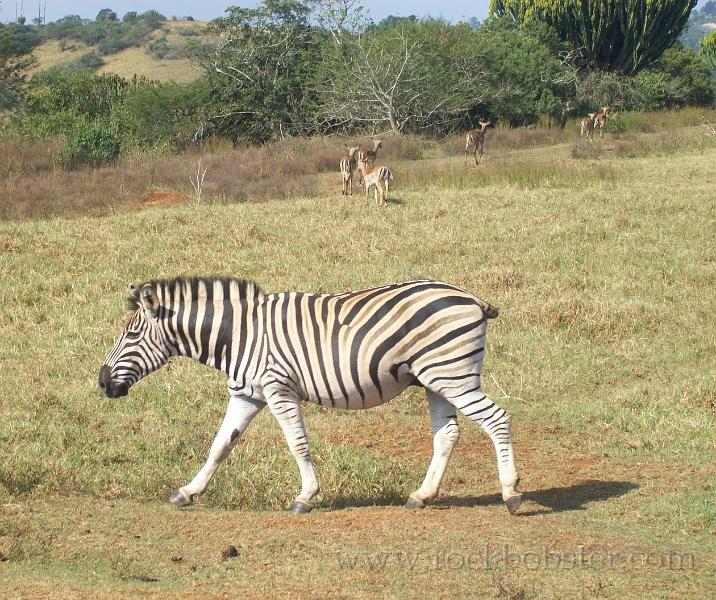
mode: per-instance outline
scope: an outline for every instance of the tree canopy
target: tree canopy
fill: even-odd
[[[672,46],[686,25],[691,11],[697,5],[697,0],[605,0],[597,2],[585,2],[581,0],[491,0],[490,11],[492,15],[507,15],[519,23],[538,20],[553,26],[565,40],[569,40],[582,55],[586,63],[594,67],[631,74],[635,74],[660,58],[666,49]]]

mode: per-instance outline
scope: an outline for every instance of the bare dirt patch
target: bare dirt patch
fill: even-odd
[[[190,199],[187,196],[179,194],[159,192],[149,192],[139,201],[145,205],[153,205],[174,204],[186,202]]]

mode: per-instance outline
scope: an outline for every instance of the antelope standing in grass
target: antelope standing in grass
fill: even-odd
[[[607,122],[607,116],[610,110],[611,110],[609,106],[604,106],[601,113],[596,114],[594,118],[594,128],[598,128],[600,133],[600,138],[603,138],[603,132]]]
[[[596,113],[588,113],[588,115],[582,119],[581,124],[581,128],[580,137],[593,138],[595,123]]]
[[[372,138],[373,144],[373,148],[361,146],[358,151],[357,158],[358,161],[362,161],[366,163],[366,165],[374,164],[377,157],[377,152],[382,146],[382,139]],[[359,178],[359,184],[363,183],[362,182],[362,178]]]
[[[474,129],[468,130],[465,134],[466,141],[465,142],[465,166],[467,166],[467,157],[470,146],[473,146],[473,150],[476,166],[479,166],[479,159],[482,157],[484,149],[485,135],[487,127],[491,125],[490,121],[486,122],[480,122],[480,129]]]
[[[381,165],[376,166],[369,170],[366,161],[358,159],[358,171],[361,173],[365,187],[366,199],[368,199],[370,187],[375,187],[375,199],[379,205],[387,205],[386,201],[388,194],[390,182],[394,179],[392,172],[387,166]]]
[[[352,197],[352,190],[353,174],[356,166],[355,155],[359,150],[359,147],[351,147],[347,149],[347,154],[342,157],[340,161],[340,167],[343,183],[342,194],[345,195],[349,192]]]

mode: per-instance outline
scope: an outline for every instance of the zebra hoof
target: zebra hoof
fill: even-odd
[[[193,496],[190,496],[181,490],[179,490],[169,498],[169,501],[176,506],[181,507],[189,506],[193,504]]]
[[[291,507],[290,512],[294,514],[306,514],[310,512],[314,507],[310,504],[302,501],[296,500]]]
[[[522,494],[518,494],[507,499],[505,503],[510,514],[514,515],[520,506],[522,502]]]
[[[424,500],[417,498],[411,495],[404,506],[405,510],[412,510],[423,509],[426,507],[426,503]]]

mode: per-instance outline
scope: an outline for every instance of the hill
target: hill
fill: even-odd
[[[71,68],[86,56],[93,56],[97,63],[96,72],[115,74],[128,79],[135,75],[161,81],[189,82],[197,78],[200,72],[193,67],[188,57],[189,44],[206,42],[210,39],[202,33],[207,22],[173,20],[163,22],[161,27],[153,31],[138,46],[126,48],[109,54],[99,54],[97,47],[75,39],[49,39],[41,43],[32,51],[37,61],[35,72],[55,67]]]

